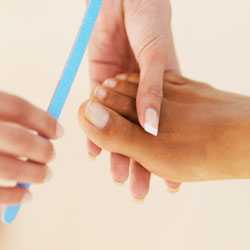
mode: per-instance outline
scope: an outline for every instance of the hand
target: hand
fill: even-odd
[[[176,57],[171,28],[171,13],[169,1],[155,0],[150,1],[144,0],[104,0],[101,16],[100,16],[91,42],[89,55],[90,63],[90,75],[93,86],[101,83],[105,80],[122,72],[141,72],[141,79],[138,90],[137,99],[137,108],[140,124],[150,133],[157,134],[160,110],[162,101],[162,96],[163,74],[165,70],[173,70],[178,71],[179,69]],[[149,190],[150,173],[143,167],[134,161],[131,161],[131,187],[134,198],[144,198]],[[129,174],[129,159],[124,155],[113,153],[111,156],[111,170],[114,180],[120,182],[125,182]],[[90,155],[95,157],[101,152],[101,148],[89,141],[88,146]],[[169,186],[176,189],[180,185],[170,182]],[[125,75],[119,75],[117,78],[123,79]]]
[[[177,182],[200,181],[245,178],[250,178],[250,153],[249,137],[250,127],[250,98],[218,90],[208,85],[187,79],[169,72],[165,77],[164,92],[159,134],[157,138],[146,133],[140,128],[135,106],[138,81],[138,75],[130,75],[126,84],[119,82],[114,88],[98,87],[95,91],[89,102],[81,107],[80,114],[81,125],[88,136],[98,145],[107,150],[127,155],[143,165],[147,166],[147,170],[163,178],[173,180]]]
[[[62,136],[63,131],[60,125],[51,117],[47,113],[27,102],[15,96],[0,92],[0,178],[4,180],[9,180],[17,182],[42,183],[49,177],[49,170],[47,164],[54,158],[55,154],[53,146],[49,139],[55,139]],[[16,204],[21,203],[30,198],[30,194],[29,191],[16,187],[0,187],[0,205]]]

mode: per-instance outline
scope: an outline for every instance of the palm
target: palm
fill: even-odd
[[[124,26],[122,4],[122,0],[110,0],[108,1],[104,1],[104,5],[101,16],[99,18],[98,22],[96,29],[92,38],[90,49],[90,63],[91,65],[90,70],[91,70],[90,74],[92,82],[102,82],[106,79],[115,75],[122,72],[133,72],[138,71],[138,66],[129,44],[126,32]]]

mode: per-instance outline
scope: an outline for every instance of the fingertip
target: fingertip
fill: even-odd
[[[88,155],[91,160],[95,160],[100,154],[102,150],[102,149],[91,141],[92,140],[87,139],[87,145]]]
[[[120,154],[115,153],[111,153],[111,174],[114,181],[114,182],[118,183],[123,184],[127,181],[129,174],[129,158]]]
[[[56,131],[55,135],[56,139],[58,139],[64,136],[64,130],[63,126],[59,123],[57,121],[56,127]]]
[[[181,183],[179,183],[171,181],[166,181],[169,193],[170,193],[174,194],[179,192],[181,187]]]
[[[130,185],[131,193],[134,199],[138,201],[138,200],[141,201],[145,200],[146,196],[148,195],[150,183],[150,173],[142,166],[138,163],[134,161],[131,161],[131,178]]]
[[[154,136],[157,136],[159,131],[159,116],[157,111],[153,108],[147,108],[145,112],[145,118],[144,125],[143,126],[145,131]]]

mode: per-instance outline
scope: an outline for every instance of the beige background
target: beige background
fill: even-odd
[[[54,178],[50,184],[34,188],[34,201],[25,207],[14,225],[0,229],[0,250],[85,249],[93,249],[126,250],[131,249],[150,250],[154,249],[161,250],[170,249],[174,250],[249,249],[250,205],[250,183],[246,181],[239,181],[219,183],[187,184],[179,194],[174,196],[167,193],[165,187],[160,180],[154,178],[151,193],[144,206],[135,204],[130,197],[127,187],[116,187],[110,179],[107,153],[94,163],[88,160],[84,144],[85,138],[79,128],[76,116],[78,105],[88,96],[88,81],[86,63],[83,64],[61,120],[66,130],[66,137],[57,144],[58,158],[53,164]],[[46,108],[60,74],[83,13],[82,0],[34,0],[0,0],[0,89],[13,92],[27,98],[39,106]],[[214,0],[206,1],[190,0],[186,1],[174,0],[174,28],[179,56],[185,73],[195,78],[208,81],[219,87],[244,93],[250,95],[250,76],[249,72],[250,44],[250,2],[246,0]]]

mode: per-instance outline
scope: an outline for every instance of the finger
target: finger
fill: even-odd
[[[111,174],[114,181],[118,183],[123,183],[127,181],[129,174],[129,158],[120,154],[116,153],[111,153]]]
[[[162,100],[163,100],[163,78],[162,80],[163,75],[164,67],[159,65],[154,66],[149,68],[148,66],[143,66],[146,68],[142,68],[141,74],[141,78],[138,90],[137,99],[137,109],[139,121],[142,126],[145,130],[147,132],[155,136],[159,135],[158,134],[160,117]]]
[[[180,74],[174,71],[169,71],[165,72],[164,76],[164,80],[168,82],[169,83],[179,85],[184,85],[188,83],[190,83],[191,79],[190,81],[189,79],[184,77]]]
[[[134,198],[138,200],[144,200],[147,195],[149,191],[150,181],[150,173],[141,165],[135,161],[132,160],[131,163],[130,168],[131,166],[131,175],[130,184],[131,192]]]
[[[94,159],[98,157],[96,156],[99,156],[102,150],[101,148],[96,145],[90,140],[87,137],[87,148],[88,154],[91,159]],[[96,81],[91,81],[90,88],[91,86],[91,90],[95,89],[96,87],[100,85],[100,83]]]
[[[12,122],[16,123],[28,128],[37,132],[43,136],[52,139],[60,138],[63,134],[63,129],[61,125],[46,112],[38,108],[26,101],[18,97],[1,92],[0,93],[0,114],[1,120]]]
[[[137,98],[137,110],[140,123],[148,133],[157,136],[159,128],[159,119],[163,94],[163,75],[165,70],[178,70],[178,65],[175,52],[170,22],[171,18],[169,1],[159,1],[156,3],[149,3],[145,4],[143,0],[139,3],[135,3],[135,1],[130,0],[124,2],[125,24],[129,40],[140,67],[140,81]],[[135,22],[139,25],[134,25]]]
[[[141,163],[145,159],[142,155],[150,155],[150,149],[154,141],[151,135],[144,133],[142,129],[138,126],[131,122],[127,120],[123,117],[99,103],[90,101],[88,104],[83,104],[80,109],[79,114],[80,122],[83,129],[92,141],[93,141],[99,146],[109,151],[125,155],[136,160]]]
[[[102,149],[96,145],[96,144],[91,141],[92,140],[87,139],[87,148],[89,156],[94,159],[101,153]]]
[[[93,98],[91,99],[98,99],[101,103],[117,112],[127,118],[131,121],[137,123],[138,123],[138,120],[136,112],[136,104],[135,99],[131,98],[126,95],[122,95],[110,89],[104,88],[103,86],[99,86],[95,89]]]
[[[138,87],[138,83],[136,84],[132,82],[131,82],[126,78],[124,80],[120,80],[119,78],[111,78],[104,81],[105,82],[101,85],[103,86],[106,88],[107,88],[111,89],[116,92],[133,98],[136,98]],[[129,76],[128,74],[127,76],[128,78]],[[127,77],[126,75],[123,76]],[[117,77],[119,77],[118,75]]]
[[[175,193],[179,192],[181,185],[181,183],[179,183],[167,180],[166,182],[168,189],[170,193]]]
[[[128,96],[133,97],[138,93],[137,101],[137,107],[141,107],[138,110],[138,116],[141,123],[146,131],[154,135],[158,134],[159,119],[162,99],[163,99],[163,67],[161,67],[161,71],[156,72],[156,69],[154,68],[155,72],[148,75],[149,71],[148,70],[142,86],[140,83],[138,92],[137,91],[138,85],[128,82],[128,78],[125,77],[128,75],[120,75],[118,79],[109,79],[104,82],[103,86],[114,89],[113,90]],[[145,114],[143,114],[143,122],[140,120],[142,112],[140,112],[142,106],[144,111],[145,109]],[[103,97],[105,97],[104,92],[98,87],[96,94],[103,93]],[[135,79],[131,76],[132,80],[139,80],[135,78]],[[154,78],[153,80],[152,75]]]
[[[40,163],[45,164],[52,160],[55,154],[54,149],[52,143],[48,140],[38,135],[36,135],[21,127],[11,124],[0,122],[0,151],[13,156],[29,158],[27,159]]]
[[[0,179],[11,180],[13,180],[17,182],[38,183],[42,183],[46,181],[50,178],[51,174],[47,166],[27,161],[23,161],[12,157],[10,156],[0,154]]]
[[[25,203],[31,200],[32,198],[30,192],[24,189],[18,188],[17,187],[11,188],[4,188],[0,187],[0,205],[11,205]]]
[[[120,94],[128,96],[132,98],[136,98],[137,95],[140,78],[138,73],[123,73],[125,74],[120,74],[113,78],[108,79],[101,85],[112,90]],[[195,82],[184,77],[177,73],[173,71],[168,71],[164,73],[163,90],[163,96],[169,100],[177,100],[177,98],[185,98],[183,91],[177,86],[184,85],[192,85],[193,86]],[[198,84],[197,82],[196,85]]]

